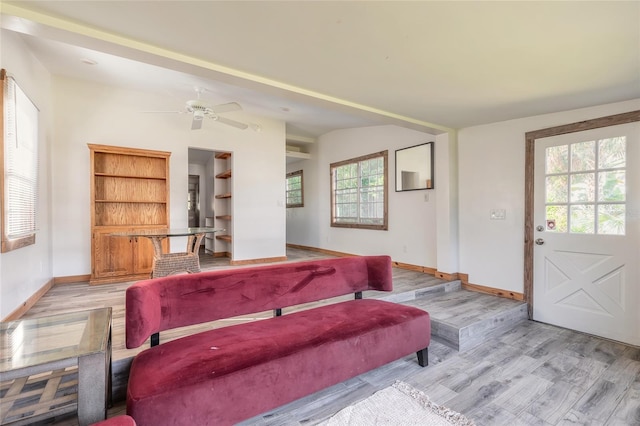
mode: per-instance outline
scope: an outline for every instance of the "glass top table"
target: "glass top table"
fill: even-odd
[[[154,249],[154,256],[151,277],[154,278],[162,277],[182,272],[195,273],[200,272],[200,266],[198,254],[201,242],[205,235],[225,231],[224,229],[211,227],[195,227],[191,228],[162,228],[154,229],[144,228],[123,232],[114,232],[109,236],[134,238],[143,237],[150,239]],[[162,242],[166,237],[188,236],[186,252],[178,253],[163,253]]]
[[[104,419],[110,394],[111,345],[112,311],[110,307],[36,318],[30,318],[0,323],[0,382],[9,388],[0,399],[3,408],[2,424],[25,424],[78,410],[79,424],[90,424]],[[31,397],[34,407],[26,410],[20,398],[34,392],[34,387],[42,392],[40,399]],[[73,380],[73,375],[77,375],[77,398],[72,398]]]
[[[136,237],[153,237],[162,238],[178,236],[189,236],[203,234],[220,232],[225,231],[224,229],[211,227],[192,227],[190,228],[163,228],[151,229],[143,228],[136,230],[124,232],[116,232],[109,234],[113,236]]]

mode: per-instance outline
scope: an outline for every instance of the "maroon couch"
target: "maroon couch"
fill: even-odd
[[[135,421],[130,416],[124,415],[121,415],[114,417],[92,424],[91,426],[136,426]]]
[[[392,265],[388,256],[365,256],[340,258],[207,272],[151,279],[134,284],[126,290],[126,348],[139,348],[151,335],[152,347],[136,355],[131,365],[127,393],[127,414],[133,417],[138,425],[220,425],[233,424],[416,352],[421,366],[427,365],[427,349],[430,342],[430,319],[428,313],[419,309],[385,301],[361,298],[363,290],[392,291]],[[211,329],[157,345],[156,333],[175,328],[272,310],[278,315],[272,318]],[[332,303],[280,315],[281,309],[355,292],[355,300]]]

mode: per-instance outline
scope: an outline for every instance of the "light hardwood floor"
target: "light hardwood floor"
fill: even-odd
[[[280,425],[315,424],[347,406],[364,398],[398,380],[404,381],[425,392],[434,401],[466,415],[479,425],[640,425],[640,349],[548,325],[524,320],[507,332],[489,337],[473,349],[460,353],[437,341],[431,341],[429,367],[419,368],[415,356],[407,357],[244,422],[243,425]],[[49,314],[65,305],[68,310],[88,309],[91,302],[114,307],[114,315],[124,315],[123,292],[130,283],[105,286],[66,285],[53,288],[27,315]],[[405,289],[432,283],[435,278],[394,268],[394,284]],[[290,261],[327,256],[299,250],[287,250]],[[209,259],[202,263],[203,269],[226,268],[224,260]],[[118,402],[109,412],[109,417],[124,413],[124,402]],[[73,426],[77,424],[74,418],[56,419],[52,424]],[[434,302],[422,298],[418,304],[428,310],[432,305],[434,312],[439,309]],[[130,355],[117,348],[114,336],[114,358]],[[123,330],[114,330],[114,335],[123,334]]]

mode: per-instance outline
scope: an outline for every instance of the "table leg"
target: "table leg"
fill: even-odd
[[[149,236],[148,238],[150,239],[153,245],[154,249],[155,256],[158,258],[161,258],[163,253],[162,242],[166,237],[162,236]]]
[[[162,241],[167,237],[163,236],[148,236],[152,243],[154,250],[154,256],[153,267],[150,276],[151,279],[159,276],[156,272],[156,259],[162,259],[163,255]]]
[[[89,425],[106,419],[107,409],[107,401],[109,377],[109,362],[107,353],[97,353],[83,356],[78,359],[78,421],[80,426]]]
[[[189,239],[187,247],[187,253],[195,253],[197,256],[200,246],[201,242],[205,235],[204,233],[201,233],[190,236]]]

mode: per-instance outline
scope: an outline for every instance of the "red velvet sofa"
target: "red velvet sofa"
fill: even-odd
[[[136,426],[135,421],[130,416],[126,415],[121,415],[111,418],[92,424],[91,426]]]
[[[420,366],[428,364],[427,351],[430,341],[430,318],[427,312],[413,307],[372,299],[362,299],[362,290],[392,291],[392,265],[388,256],[363,256],[309,261],[172,276],[137,282],[126,290],[126,348],[138,348],[151,336],[152,346],[137,355],[132,362],[127,391],[127,414],[133,417],[138,425],[219,425],[234,424],[413,353],[417,353]],[[272,310],[276,317],[211,329],[157,345],[157,333],[175,328]],[[335,297],[355,293],[355,299],[316,306],[280,315],[284,308]]]

